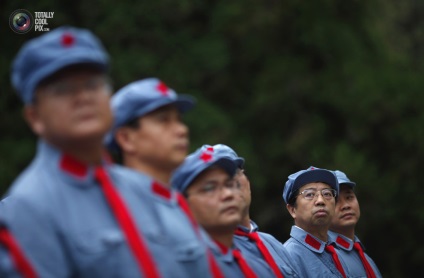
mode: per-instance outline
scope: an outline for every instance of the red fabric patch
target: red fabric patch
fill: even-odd
[[[220,249],[223,254],[227,254],[229,250],[230,249],[221,243],[217,241],[215,241],[215,242]]]
[[[346,248],[349,248],[350,245],[349,242],[348,242],[341,237],[339,235],[336,240],[337,243],[342,246]]]
[[[214,148],[212,147],[207,147],[207,151],[214,152]]]
[[[157,85],[156,89],[164,96],[168,96],[168,88],[165,83],[161,82]]]
[[[161,184],[159,182],[155,181],[152,184],[152,188],[153,192],[169,200],[171,197],[171,191]]]
[[[72,34],[68,33],[67,33],[63,34],[63,35],[61,39],[61,43],[64,47],[68,47],[72,46],[75,42],[75,38]]]
[[[79,177],[83,177],[87,175],[88,169],[86,165],[70,156],[66,154],[64,154],[60,162],[60,167],[62,170]]]
[[[305,239],[305,242],[309,245],[313,247],[314,249],[319,250],[320,246],[321,248],[321,243],[308,234]]]
[[[212,155],[208,153],[204,152],[203,152],[200,157],[200,159],[204,161],[206,163],[212,159]]]

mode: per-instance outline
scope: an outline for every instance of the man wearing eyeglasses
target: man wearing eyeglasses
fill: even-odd
[[[242,219],[242,204],[240,190],[240,185],[234,178],[237,168],[235,162],[229,157],[213,147],[209,145],[204,145],[186,158],[184,162],[174,173],[172,177],[172,186],[181,192],[186,198],[195,218],[209,235],[210,239],[208,243],[218,261],[220,266],[226,277],[275,277],[269,266],[260,260],[247,254],[243,254],[237,249],[234,246],[233,238],[235,229],[240,223]]]
[[[332,219],[329,235],[336,244],[340,255],[346,263],[350,277],[366,277],[371,278],[382,277],[381,273],[372,259],[365,253],[363,244],[355,234],[355,227],[360,217],[360,206],[354,190],[356,183],[351,181],[342,171],[336,170],[334,173],[338,180],[340,188],[340,193],[336,204],[335,213]]]
[[[291,256],[293,261],[293,266],[301,277],[347,277],[345,271],[346,267],[336,252],[334,247],[328,236],[328,230],[335,211],[336,197],[339,190],[339,184],[333,172],[311,166],[308,169],[299,171],[289,176],[284,188],[283,195],[287,210],[294,219],[294,225],[291,230],[290,237],[284,244],[284,246]]]
[[[194,245],[179,250],[179,256],[175,256],[169,249],[176,244],[169,241],[169,234],[163,233],[162,225],[164,221],[158,217],[155,208],[157,201],[152,196],[149,185],[155,184],[151,177],[139,174],[135,179],[133,171],[111,163],[109,157],[105,155],[103,140],[112,125],[113,117],[109,102],[112,91],[108,78],[109,58],[99,40],[89,30],[70,27],[60,27],[27,42],[20,50],[13,64],[12,73],[12,82],[25,104],[25,117],[33,131],[40,137],[36,156],[29,167],[18,177],[3,200],[0,214],[40,277],[189,277],[183,269],[193,270],[198,265],[190,263],[203,255],[196,252],[196,242],[188,242]],[[206,259],[201,273],[207,273]],[[156,187],[163,196],[168,197],[167,193]]]
[[[218,153],[229,157],[236,163],[237,167],[235,178],[240,185],[240,189],[242,204],[242,220],[235,231],[234,240],[235,244],[243,253],[252,255],[262,260],[270,266],[274,273],[275,277],[296,277],[297,275],[290,265],[290,259],[281,242],[271,235],[266,233],[260,232],[258,226],[250,217],[251,193],[250,182],[248,177],[245,173],[244,166],[245,161],[243,157],[238,156],[236,152],[229,146],[222,144],[213,145],[213,149]]]

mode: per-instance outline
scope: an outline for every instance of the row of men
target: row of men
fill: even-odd
[[[17,54],[12,67],[12,82],[25,105],[25,119],[39,139],[36,157],[14,182],[0,203],[0,277],[290,277],[382,277],[375,264],[363,251],[363,246],[353,231],[360,215],[359,205],[353,190],[355,185],[341,172],[311,167],[290,175],[284,187],[283,198],[294,221],[289,239],[283,244],[271,235],[258,231],[258,227],[248,214],[251,201],[250,182],[244,171],[244,159],[227,145],[204,145],[187,157],[189,143],[188,128],[181,120],[181,114],[193,108],[195,102],[191,96],[179,95],[158,79],[150,78],[134,82],[124,87],[113,95],[108,76],[109,58],[99,40],[88,30],[69,27],[60,27],[26,43]],[[114,164],[104,147],[118,157],[121,165]]]

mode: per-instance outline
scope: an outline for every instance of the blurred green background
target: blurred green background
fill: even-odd
[[[194,95],[198,101],[198,107],[184,117],[191,130],[191,151],[204,144],[226,143],[246,159],[246,171],[251,180],[253,189],[252,217],[263,231],[271,233],[282,242],[288,239],[292,220],[285,208],[281,196],[284,184],[289,174],[312,165],[317,167],[342,170],[357,183],[357,193],[363,214],[357,228],[357,234],[366,245],[368,253],[378,265],[384,277],[412,277],[421,272],[424,255],[422,237],[424,230],[424,198],[420,173],[424,160],[424,112],[422,108],[424,101],[424,1],[371,0],[367,1],[348,0],[284,1],[269,0],[201,1],[113,1],[109,0],[95,1],[68,0],[4,1],[0,2],[1,17],[0,32],[1,59],[0,66],[0,194],[4,193],[17,175],[27,166],[34,154],[36,139],[22,119],[22,105],[10,85],[10,64],[23,42],[42,33],[33,31],[26,34],[15,34],[8,26],[9,15],[21,7],[31,12],[54,12],[54,19],[48,19],[49,28],[66,25],[88,28],[100,37],[112,58],[112,74],[115,90],[136,79],[153,76],[159,77],[178,92]]]

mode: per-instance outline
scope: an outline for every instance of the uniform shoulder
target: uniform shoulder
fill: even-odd
[[[143,173],[124,166],[116,164],[112,164],[109,169],[112,175],[117,178],[135,182],[138,183],[146,183],[150,184],[152,182],[152,178],[147,175]]]

